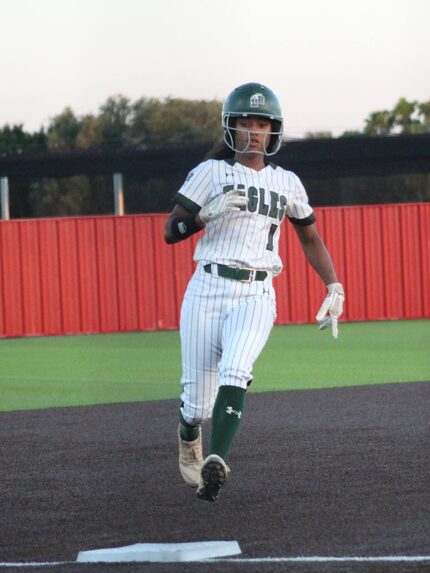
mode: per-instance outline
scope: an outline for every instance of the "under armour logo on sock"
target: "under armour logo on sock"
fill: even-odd
[[[241,411],[237,411],[232,408],[232,406],[227,406],[226,411],[227,414],[235,414],[240,420],[242,413]]]

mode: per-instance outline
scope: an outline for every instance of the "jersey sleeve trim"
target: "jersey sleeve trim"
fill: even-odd
[[[174,197],[173,199],[174,203],[178,204],[187,209],[190,213],[195,214],[199,212],[201,208],[202,207],[190,199],[178,192]]]
[[[316,217],[314,213],[311,213],[308,217],[301,219],[294,218],[292,217],[288,217],[289,221],[293,224],[301,226],[307,226],[312,224],[316,222]]]

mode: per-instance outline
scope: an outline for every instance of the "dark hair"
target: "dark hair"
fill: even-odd
[[[235,153],[231,148],[229,148],[223,139],[220,139],[205,155],[203,160],[207,160],[211,159],[216,160],[230,159],[234,157]]]

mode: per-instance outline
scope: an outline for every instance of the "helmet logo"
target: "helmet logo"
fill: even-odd
[[[261,93],[254,93],[250,98],[250,107],[257,107],[257,108],[261,105],[265,105],[265,98],[263,94]]]

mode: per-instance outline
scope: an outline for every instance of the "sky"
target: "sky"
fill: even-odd
[[[330,131],[335,135],[363,127],[370,112],[393,108],[400,97],[421,101],[430,100],[430,0],[420,0],[272,0],[0,0],[0,126],[22,123],[27,131],[37,131],[69,105],[77,115],[96,114],[108,97],[121,94],[134,101],[142,97],[201,99],[223,99],[238,85],[251,81],[262,82],[278,95],[283,111],[286,137],[303,137],[307,131]]]

